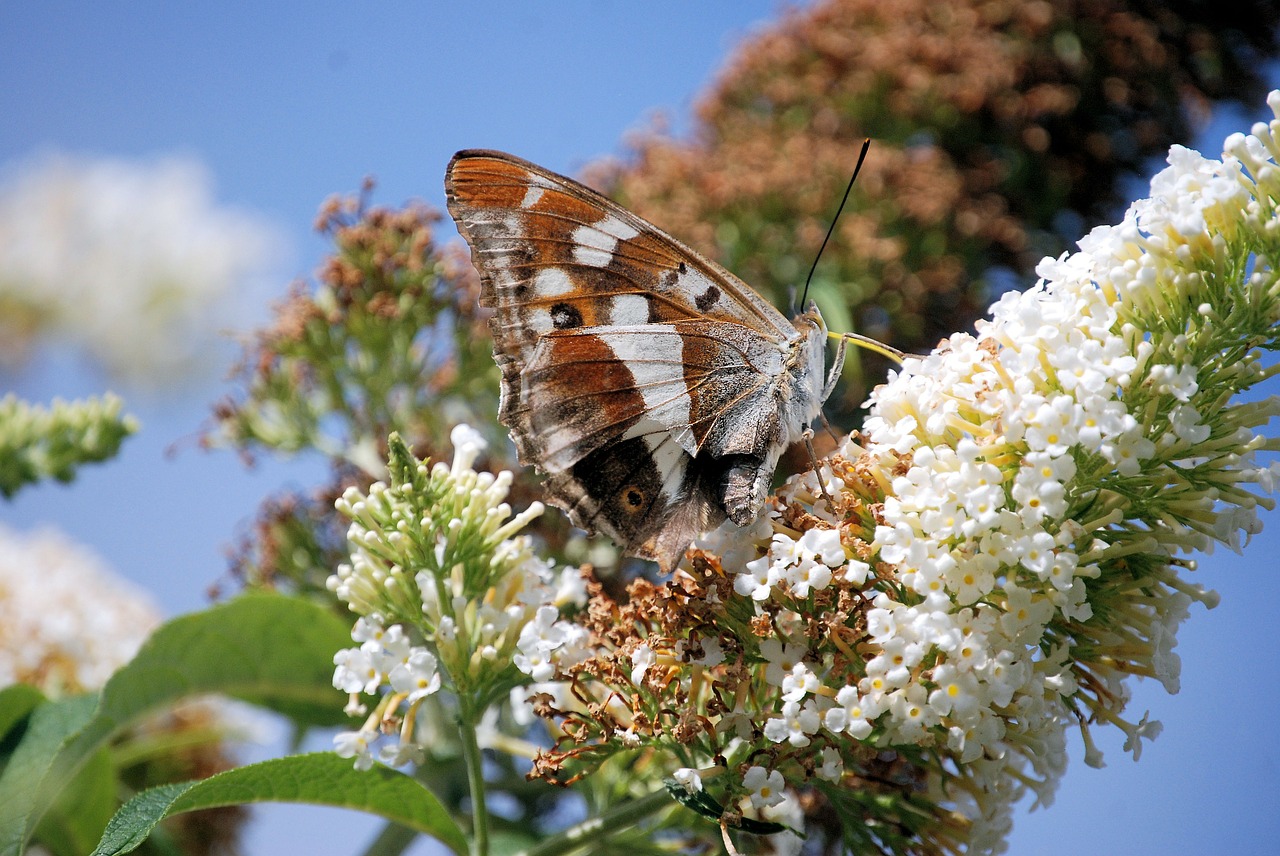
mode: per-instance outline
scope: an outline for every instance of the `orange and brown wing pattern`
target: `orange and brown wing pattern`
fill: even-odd
[[[767,460],[771,473],[781,428],[769,367],[782,359],[778,349],[740,325],[696,320],[677,323],[556,331],[544,336],[521,374],[520,407],[512,422],[531,457],[547,475],[552,501],[567,511],[577,526],[609,535],[633,555],[657,559],[667,571],[692,538],[734,514],[726,500],[732,467],[746,464],[753,474]],[[764,498],[750,495],[752,517]]]
[[[463,150],[450,162],[445,181],[449,209],[468,244],[482,281],[482,304],[494,308],[495,357],[504,375],[499,419],[510,428],[522,460],[547,473],[550,502],[566,509],[577,526],[609,535],[630,554],[655,559],[668,571],[697,534],[729,517],[739,522],[757,512],[779,453],[794,429],[785,375],[799,364],[809,371],[805,350],[811,347],[781,314],[730,273],[589,188],[507,154]]]
[[[448,167],[445,184],[449,210],[472,249],[473,260],[485,283],[484,302],[498,311],[494,334],[520,348],[532,348],[539,336],[554,329],[667,322],[696,318],[742,323],[782,342],[796,335],[787,319],[732,274],[595,191],[519,158],[497,152],[470,150],[457,153]]]

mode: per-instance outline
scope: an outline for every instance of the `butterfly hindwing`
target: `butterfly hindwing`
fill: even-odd
[[[680,448],[663,427],[641,421],[630,432],[595,449],[565,471],[549,475],[547,486],[577,526],[607,535],[633,555],[656,560],[668,571],[688,543],[700,532],[717,525],[724,517],[712,500],[712,494],[705,480],[704,467]]]

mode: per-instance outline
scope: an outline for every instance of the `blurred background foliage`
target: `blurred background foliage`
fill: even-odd
[[[864,136],[873,139],[872,150],[811,289],[831,329],[862,332],[909,351],[919,351],[972,324],[1002,291],[1031,284],[1035,264],[1044,256],[1057,256],[1095,225],[1111,221],[1130,197],[1126,189],[1175,143],[1187,143],[1217,101],[1256,103],[1265,93],[1262,64],[1275,56],[1279,9],[1274,2],[1209,3],[1072,0],[1053,2],[889,0],[832,0],[786,13],[778,23],[741,46],[697,105],[691,133],[679,139],[656,127],[633,136],[623,157],[588,169],[588,179],[622,203],[730,268],[780,306],[785,306],[811,266]],[[846,431],[863,396],[884,375],[884,362],[868,358],[865,376],[852,365],[843,397],[827,407],[827,416]]]

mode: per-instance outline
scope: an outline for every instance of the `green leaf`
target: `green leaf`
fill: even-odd
[[[332,725],[347,722],[340,703],[343,699],[332,686],[333,656],[338,649],[351,645],[350,627],[326,608],[301,599],[275,595],[250,594],[202,612],[178,618],[160,627],[136,657],[113,677],[104,688],[102,706],[94,720],[97,731],[112,732],[138,715],[191,695],[218,692],[237,696],[291,715],[311,725]]]
[[[53,769],[64,770],[63,764],[56,764],[59,752],[70,736],[83,729],[90,720],[98,700],[97,695],[85,695],[40,705],[32,712],[26,732],[0,777],[0,855],[9,856],[20,854],[33,826],[48,803],[37,798],[42,786],[47,789]]]
[[[35,709],[28,729],[0,779],[0,856],[17,856],[37,821],[81,765],[116,732],[150,712],[191,695],[218,692],[245,698],[295,716],[308,724],[344,723],[340,695],[331,686],[333,652],[350,644],[349,628],[329,610],[304,600],[276,595],[248,595],[197,614],[180,617],[160,627],[132,660],[113,676],[100,695],[43,704]]]
[[[704,790],[700,790],[690,793],[674,779],[665,779],[664,783],[667,793],[677,802],[698,814],[718,822],[725,813],[725,807]],[[774,822],[743,817],[738,820],[736,828],[753,835],[772,835],[786,830],[787,826]]]
[[[224,772],[202,781],[162,786],[141,793],[122,807],[109,824],[93,856],[112,856],[129,852],[143,842],[160,820],[183,812],[252,802],[282,802],[314,804],[354,809],[376,814],[421,833],[433,836],[459,855],[467,853],[466,837],[432,793],[411,777],[379,765],[368,771],[355,770],[351,761],[330,753],[316,753],[276,759]]]
[[[118,803],[116,768],[109,750],[103,748],[93,754],[89,762],[83,765],[70,784],[62,790],[56,803],[45,815],[33,836],[44,848],[59,856],[79,856],[89,851],[100,838]]]
[[[44,700],[43,694],[36,688],[26,684],[15,684],[0,690],[0,739],[8,737],[11,730],[24,721],[35,707]]]

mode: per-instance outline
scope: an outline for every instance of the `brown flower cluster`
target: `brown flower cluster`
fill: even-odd
[[[328,199],[317,218],[317,229],[333,241],[335,250],[322,264],[316,285],[295,282],[286,301],[276,308],[273,324],[253,336],[238,371],[247,390],[243,401],[224,401],[214,410],[219,432],[206,440],[228,442],[246,451],[257,445],[291,452],[311,445],[330,428],[325,420],[339,419],[336,447],[345,449],[364,441],[385,445],[385,437],[394,429],[414,439],[446,436],[449,426],[438,417],[439,398],[447,395],[481,409],[493,399],[487,331],[478,303],[478,282],[468,260],[454,248],[436,248],[433,231],[440,213],[420,203],[398,209],[366,208],[365,195]]]
[[[367,487],[381,472],[388,435],[397,431],[420,457],[442,457],[451,428],[460,421],[478,426],[495,441],[483,466],[494,471],[513,467],[503,429],[495,422],[498,383],[487,322],[489,312],[478,305],[479,282],[464,246],[436,244],[435,229],[440,213],[418,202],[396,209],[369,205],[370,183],[358,194],[326,200],[318,215],[315,228],[332,241],[333,250],[320,265],[315,282],[296,282],[269,325],[251,336],[236,374],[242,391],[214,406],[214,424],[202,440],[208,446],[230,446],[250,460],[253,454],[318,450],[334,464],[330,482],[310,495],[283,495],[268,501],[232,555],[232,575],[247,586],[319,591],[343,552],[345,524],[335,518],[333,499],[349,486]],[[519,478],[512,498],[524,507],[542,494],[531,473]],[[545,526],[548,546],[558,552],[568,534],[567,524]]]
[[[801,797],[812,836],[833,846],[853,828],[869,836],[860,842],[865,852],[896,852],[884,842],[931,815],[930,832],[917,843],[921,853],[951,852],[950,835],[961,841],[965,822],[923,796],[930,786],[927,771],[901,752],[816,729],[811,741],[791,743],[766,736],[765,724],[778,716],[779,677],[804,659],[853,684],[865,674],[865,660],[874,655],[862,643],[872,596],[889,581],[876,575],[860,585],[843,579],[803,597],[782,597],[755,604],[734,591],[734,577],[743,557],[728,559],[709,550],[694,549],[688,567],[666,582],[632,581],[621,601],[610,596],[597,582],[589,583],[590,600],[576,622],[591,632],[593,656],[560,671],[557,685],[539,685],[529,700],[534,712],[549,723],[556,742],[536,757],[530,776],[566,786],[592,773],[608,759],[633,750],[660,750],[690,766],[729,771],[715,789],[725,798],[721,820],[734,827],[742,819],[736,801],[743,774],[752,765],[788,770],[788,781],[808,783]],[[884,491],[870,466],[835,455],[824,461],[844,488],[837,494],[835,515],[843,544],[856,556],[870,557],[868,538]],[[814,498],[799,486],[784,499],[774,498],[772,530],[798,539],[809,529],[830,529],[834,524],[811,513]],[[825,749],[837,751],[842,771],[834,782],[816,769]],[[745,555],[764,556],[768,537],[742,546]]]

